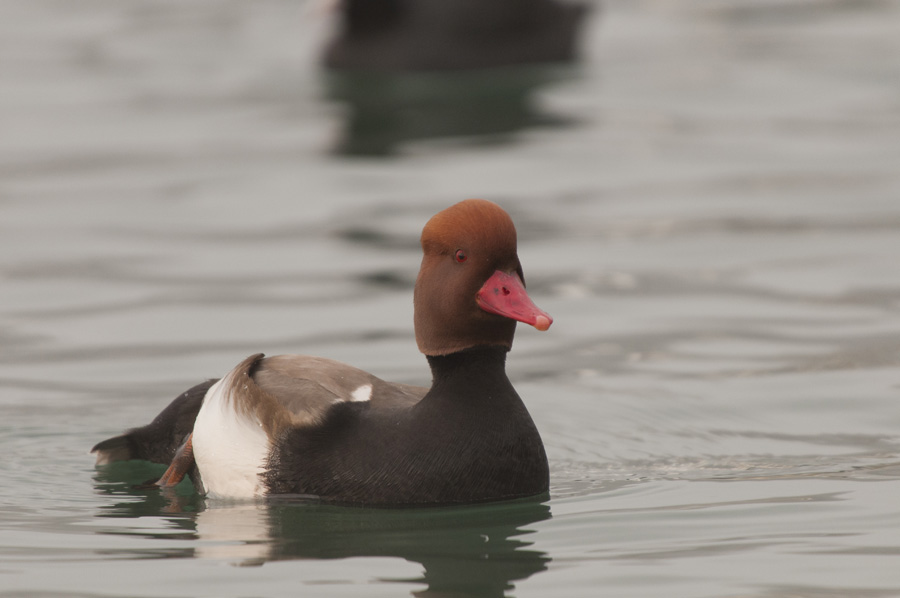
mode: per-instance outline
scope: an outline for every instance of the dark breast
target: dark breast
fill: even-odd
[[[367,404],[345,403],[331,408],[326,419],[320,426],[290,429],[279,440],[269,462],[265,480],[270,493],[311,495],[337,503],[383,505],[431,505],[478,502],[530,496],[544,492],[548,489],[548,464],[539,433],[522,405],[521,413],[507,413],[506,423],[497,424],[497,419],[477,410],[454,410],[444,418],[430,404],[423,409],[374,409]]]

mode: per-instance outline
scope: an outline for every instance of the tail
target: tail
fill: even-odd
[[[194,386],[176,398],[148,425],[130,430],[121,435],[110,438],[96,444],[90,451],[96,454],[96,465],[104,465],[115,461],[132,460],[144,460],[164,464],[169,464],[187,437],[192,432],[195,420],[207,391],[217,380],[213,379]]]

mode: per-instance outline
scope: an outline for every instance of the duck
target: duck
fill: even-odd
[[[338,31],[326,46],[323,59],[325,67],[332,71],[402,72],[486,69],[528,64],[571,62],[575,59],[577,34],[586,13],[586,5],[549,0],[341,0]]]
[[[546,332],[554,320],[535,305],[526,291],[514,223],[506,211],[490,200],[468,199],[437,213],[426,223],[420,238],[423,256],[413,293],[415,338],[430,367],[433,382],[428,388],[382,380],[373,374],[329,358],[305,355],[249,356],[219,379],[209,379],[180,394],[149,424],[103,441],[92,447],[98,467],[116,461],[139,459],[169,465],[153,486],[174,487],[187,476],[206,498],[245,499],[279,495],[294,495],[331,503],[364,506],[434,506],[509,500],[548,494],[549,466],[540,433],[504,368],[518,322]]]

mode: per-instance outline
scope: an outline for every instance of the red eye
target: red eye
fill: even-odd
[[[461,250],[457,250],[455,254],[455,258],[458,263],[463,263],[467,260],[467,256],[465,252],[464,251],[460,249]]]

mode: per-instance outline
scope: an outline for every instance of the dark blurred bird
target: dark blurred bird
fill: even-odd
[[[340,30],[326,48],[324,63],[330,69],[350,71],[409,71],[477,69],[515,65],[566,62],[575,59],[577,33],[586,11],[586,6],[547,0],[340,0]]]

